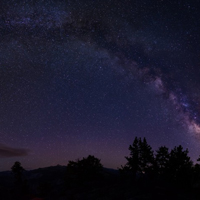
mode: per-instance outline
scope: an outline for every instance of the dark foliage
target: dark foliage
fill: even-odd
[[[169,152],[168,148],[164,146],[159,147],[154,156],[153,151],[151,147],[147,142],[145,138],[143,139],[135,137],[133,144],[129,146],[130,153],[130,157],[125,157],[128,161],[125,166],[120,169],[121,174],[126,175],[133,174],[135,182],[136,180],[136,173],[140,178],[140,182],[142,179],[146,181],[149,179],[153,180],[155,184],[156,183],[167,185],[169,185],[180,188],[190,188],[194,182],[194,179],[197,183],[197,178],[195,177],[200,177],[200,165],[197,164],[194,166],[188,154],[189,153],[188,149],[184,150],[182,146],[175,147]]]
[[[169,159],[168,174],[169,177],[171,182],[178,184],[180,186],[185,186],[189,187],[191,183],[192,171],[192,166],[193,164],[189,156],[188,155],[189,151],[187,150],[189,149],[183,150],[183,148],[180,144],[178,147],[173,147],[175,148],[171,150]]]
[[[11,168],[11,169],[14,174],[16,182],[18,183],[22,182],[22,173],[24,169],[22,168],[24,167],[22,167],[20,162],[16,161],[12,167]]]
[[[68,165],[67,166],[67,173],[68,179],[75,179],[80,181],[91,180],[97,179],[100,175],[101,172],[103,168],[102,164],[100,163],[100,159],[97,158],[91,155],[90,154],[87,158],[83,158],[82,160],[73,161],[69,161]]]
[[[128,161],[125,166],[122,167],[122,171],[121,172],[129,170],[135,178],[136,177],[136,173],[138,172],[142,174],[151,172],[153,169],[154,164],[154,160],[153,151],[150,145],[148,145],[146,140],[144,137],[143,141],[141,138],[138,138],[136,137],[133,142],[133,144],[129,146],[130,153],[130,157],[125,157],[127,160]]]
[[[156,152],[155,161],[156,169],[158,173],[162,175],[162,174],[166,173],[167,167],[168,169],[170,155],[169,152],[168,148],[164,146],[161,146]]]

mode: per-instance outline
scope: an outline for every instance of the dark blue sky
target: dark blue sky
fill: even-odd
[[[0,157],[1,161],[0,170],[8,170],[13,164],[18,159],[26,169],[30,169],[58,164],[65,165],[70,161],[92,154],[101,159],[102,164],[106,167],[116,168],[125,163],[124,156],[128,155],[128,147],[136,136],[145,137],[154,150],[163,144],[170,148],[180,144],[189,149],[190,155],[194,161],[200,153],[199,143],[200,125],[200,50],[199,46],[200,38],[200,21],[198,16],[200,10],[198,1],[128,1],[111,0],[107,1],[37,1],[2,1],[0,13],[0,86]]]

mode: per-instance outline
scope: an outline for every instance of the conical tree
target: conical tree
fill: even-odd
[[[130,157],[124,157],[126,158],[128,162],[126,164],[123,168],[132,172],[135,178],[137,172],[144,173],[146,173],[152,170],[154,161],[153,151],[150,145],[149,146],[145,138],[141,139],[136,137],[133,142],[133,144],[129,146],[130,153]]]
[[[197,185],[200,185],[200,164],[198,163],[196,163],[193,168],[193,183]],[[197,162],[199,162],[200,160],[200,155],[199,158],[198,157]]]
[[[18,183],[22,182],[22,172],[24,169],[21,165],[21,163],[17,161],[16,161],[12,167],[11,168],[11,169],[14,174],[16,182]]]
[[[140,138],[139,143],[140,155],[139,153],[140,157],[139,156],[140,160],[140,172],[146,173],[147,172],[153,169],[154,160],[154,156],[153,151],[151,146],[147,144],[146,138],[143,138],[143,142]]]
[[[131,157],[125,157],[127,160],[128,161],[125,167],[124,168],[124,169],[128,170],[127,169],[131,170],[131,171],[135,177],[137,171],[139,171],[140,162],[139,159],[139,141],[137,137],[135,137],[135,138],[132,145],[129,146],[130,156]]]
[[[189,151],[187,150],[189,149],[183,150],[183,148],[180,144],[178,147],[173,147],[175,148],[171,150],[169,160],[169,174],[173,182],[176,182],[182,185],[188,185],[190,181],[191,177],[192,167],[193,164],[189,156],[188,155]]]
[[[164,146],[161,146],[156,152],[155,161],[156,165],[156,169],[159,175],[163,175],[165,174],[167,169],[169,166],[169,158],[170,156],[168,148]]]

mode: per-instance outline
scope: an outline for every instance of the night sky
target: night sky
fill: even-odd
[[[68,161],[86,157],[90,154],[100,159],[104,167],[116,168],[126,163],[124,156],[129,156],[128,148],[136,136],[145,137],[154,150],[163,145],[172,148],[180,144],[185,148],[189,148],[189,154],[194,162],[200,154],[200,14],[200,4],[198,0],[95,0],[47,0],[33,1],[1,0],[0,5],[0,170],[9,170],[15,161],[20,161],[25,169],[32,169],[54,165],[67,165]]]

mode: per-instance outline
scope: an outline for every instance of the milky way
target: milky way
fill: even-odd
[[[200,52],[199,45],[200,21],[198,15],[200,6],[194,1],[153,2],[149,1],[102,1],[40,1],[36,3],[32,1],[18,1],[14,0],[2,2],[0,21],[0,84],[1,138],[0,142],[6,145],[30,149],[30,155],[22,158],[29,168],[34,167],[45,166],[58,163],[64,164],[69,160],[87,154],[97,154],[108,167],[117,167],[123,161],[130,139],[136,136],[147,136],[154,147],[164,145],[177,145],[182,144],[191,149],[196,141],[198,145],[200,130],[200,78],[199,59]],[[200,149],[193,149],[191,153],[193,158],[200,153]],[[108,157],[107,152],[114,157],[112,162]],[[9,165],[13,159],[4,161]]]

